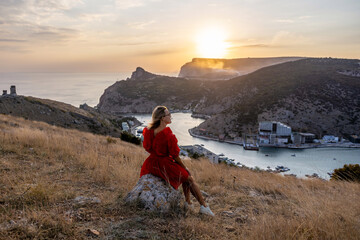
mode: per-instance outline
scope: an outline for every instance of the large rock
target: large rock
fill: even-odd
[[[141,177],[136,185],[128,194],[125,198],[125,202],[130,203],[138,203],[146,209],[153,211],[157,211],[163,213],[169,212],[171,209],[175,209],[180,207],[180,203],[182,200],[182,194],[164,181],[164,180],[151,174],[148,174]]]

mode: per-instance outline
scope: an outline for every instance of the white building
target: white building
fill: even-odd
[[[295,145],[298,145],[308,143],[313,143],[315,138],[315,134],[309,133],[302,133],[294,132],[291,137],[292,140]]]
[[[127,122],[122,122],[122,130],[125,131],[129,131],[130,127],[129,129],[129,126]]]
[[[332,135],[324,135],[322,139],[327,143],[335,143],[339,142],[339,138]]]
[[[284,124],[280,122],[270,121],[261,121],[263,122],[259,122],[259,144],[281,144],[288,143],[288,140],[291,135],[292,132],[291,127]]]

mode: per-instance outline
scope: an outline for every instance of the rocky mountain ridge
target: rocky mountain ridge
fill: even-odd
[[[359,67],[359,60],[323,58],[310,58],[296,61],[283,63],[262,68],[252,73],[225,81],[204,81],[155,75],[150,78],[120,81],[106,89],[97,108],[101,111],[113,113],[134,112],[150,113],[156,105],[165,105],[174,110],[189,110],[194,113],[212,116],[194,130],[201,129],[206,133],[216,136],[223,135],[232,137],[241,136],[242,132],[257,131],[258,122],[263,120],[274,121],[280,121],[293,127],[293,131],[303,131],[315,133],[320,136],[324,134],[333,134],[344,136],[355,133],[359,134],[360,124],[360,83],[358,77],[338,73],[345,71],[357,71]]]

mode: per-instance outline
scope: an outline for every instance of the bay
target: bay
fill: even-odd
[[[196,118],[192,118],[190,113],[172,113],[172,122],[169,126],[177,137],[179,145],[186,145],[203,144],[205,148],[217,154],[223,153],[226,156],[249,167],[258,167],[266,170],[268,166],[273,169],[278,165],[282,165],[291,169],[286,174],[295,174],[299,177],[303,177],[316,173],[321,177],[325,179],[329,179],[328,172],[332,172],[334,169],[343,167],[344,164],[360,164],[360,149],[336,148],[323,148],[301,149],[266,148],[260,148],[260,151],[252,151],[244,150],[242,146],[238,145],[192,137],[188,132],[189,129],[199,125],[204,120]],[[151,114],[132,114],[145,125],[151,120]]]

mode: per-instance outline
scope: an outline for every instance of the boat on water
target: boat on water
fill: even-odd
[[[295,157],[296,157],[296,154],[293,154],[290,156]]]
[[[285,172],[291,170],[287,167],[285,167],[281,165],[279,165],[275,167],[276,170],[280,172]]]
[[[243,146],[245,150],[250,150],[259,151],[259,146],[256,142],[256,144],[250,143],[243,143]]]

